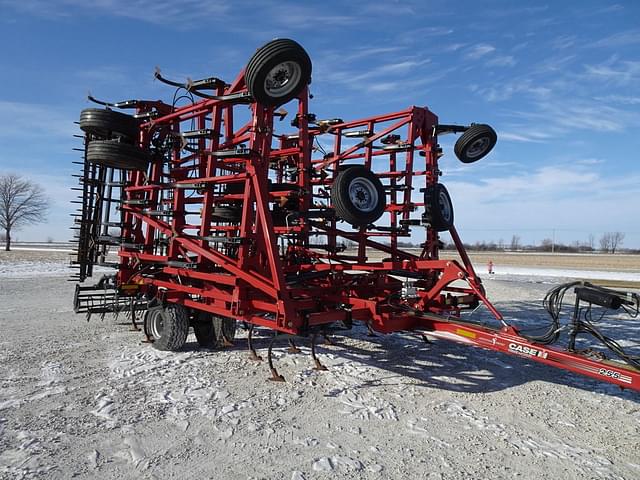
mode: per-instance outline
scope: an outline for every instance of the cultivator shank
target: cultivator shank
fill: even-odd
[[[438,134],[463,133],[456,144],[456,156],[468,164],[488,154],[497,140],[494,130],[486,125],[443,125],[429,108],[413,106],[398,112],[351,121],[318,118],[308,110],[311,61],[300,45],[290,40],[274,40],[257,51],[243,72],[230,84],[216,78],[181,83],[166,79],[158,71],[155,78],[201,100],[182,105],[137,100],[106,105],[107,109],[85,109],[79,126],[85,133],[84,163],[80,178],[82,204],[76,222],[78,228],[76,261],[80,282],[92,275],[94,265],[116,267],[112,295],[79,287],[78,311],[123,311],[133,298],[156,305],[146,316],[147,329],[163,349],[179,349],[190,324],[203,346],[232,340],[236,320],[292,336],[309,336],[362,321],[377,332],[416,330],[447,333],[486,348],[522,354],[507,347],[510,341],[534,348],[505,322],[487,298],[454,226],[452,202],[446,189],[440,182]],[[500,331],[461,322],[460,313],[483,304],[504,324]],[[462,261],[441,259],[439,233],[448,231]],[[419,228],[427,232],[420,252],[410,252],[399,246]],[[532,358],[547,363],[555,362],[556,352]],[[132,116],[116,112],[114,108],[133,108]],[[109,246],[116,248],[118,257],[109,258]],[[630,387],[639,388],[635,372]],[[171,343],[161,337],[172,331]]]

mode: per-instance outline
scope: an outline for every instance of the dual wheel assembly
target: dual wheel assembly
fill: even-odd
[[[186,342],[190,327],[192,327],[198,343],[201,347],[210,348],[222,347],[230,343],[235,338],[237,323],[233,318],[223,317],[200,311],[193,311],[179,304],[169,304],[150,307],[144,314],[144,333],[156,349],[166,351],[179,351]]]
[[[106,109],[90,108],[81,111],[79,126],[86,134],[88,139],[86,157],[88,163],[120,169],[133,170],[146,170],[151,159],[149,153],[137,146],[139,134],[139,120],[130,115]]]

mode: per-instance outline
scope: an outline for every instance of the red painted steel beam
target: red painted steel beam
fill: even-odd
[[[618,385],[623,388],[627,388],[640,391],[640,370],[627,366],[618,362],[608,361],[591,358],[581,354],[560,349],[556,347],[535,344],[518,335],[516,330],[511,327],[506,327],[500,330],[496,330],[460,321],[449,321],[432,315],[427,318],[415,318],[418,328],[436,336],[447,334],[444,338],[474,345],[482,348],[518,356],[527,359]]]

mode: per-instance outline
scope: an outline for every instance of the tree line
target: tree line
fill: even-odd
[[[506,243],[502,240],[496,241],[480,241],[470,244],[464,244],[465,248],[472,251],[519,251],[542,252],[575,253],[595,253],[599,252],[604,253],[614,254],[620,250],[623,245],[625,236],[625,232],[604,232],[596,243],[595,235],[591,234],[586,241],[574,241],[568,244],[556,241],[551,238],[546,238],[541,241],[539,245],[523,244],[519,235],[513,235],[510,242]],[[446,243],[444,249],[455,249],[455,245],[451,243]],[[628,249],[628,253],[640,253],[640,249]]]

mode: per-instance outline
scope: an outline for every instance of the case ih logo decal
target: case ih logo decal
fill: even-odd
[[[516,354],[525,355],[536,357],[544,358],[546,359],[548,355],[547,352],[541,351],[537,349],[527,346],[516,343],[509,343],[509,351]]]

